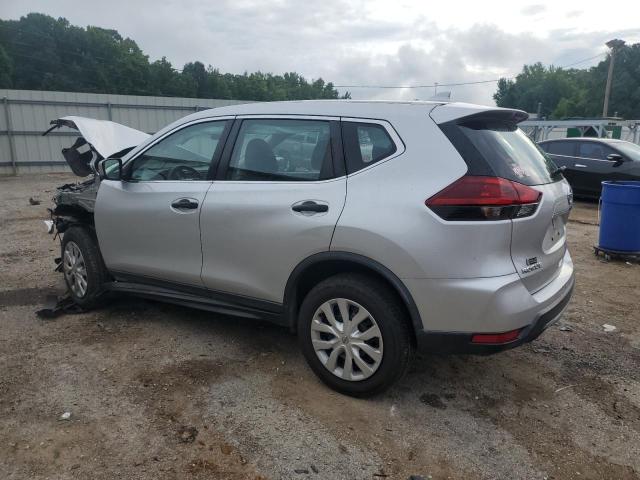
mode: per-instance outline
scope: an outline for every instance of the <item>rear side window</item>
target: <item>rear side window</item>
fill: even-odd
[[[468,165],[470,175],[480,175],[495,176],[518,182],[527,185],[536,185],[550,183],[562,179],[561,174],[554,162],[530,139],[513,123],[497,120],[473,119],[459,124],[451,123],[440,126]]]
[[[569,156],[575,156],[575,142],[558,141],[556,142],[550,142],[544,144],[543,149],[550,154],[556,155]]]
[[[331,150],[330,127],[329,121],[275,119],[243,120],[234,148],[226,177],[229,180],[258,181],[312,181],[331,178],[333,174]]]
[[[342,126],[344,146],[346,161],[347,173],[354,173],[364,168],[390,156],[396,152],[397,148],[386,129],[381,124],[352,122],[342,122]]]

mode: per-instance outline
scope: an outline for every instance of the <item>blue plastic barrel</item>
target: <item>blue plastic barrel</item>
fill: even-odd
[[[599,237],[599,248],[616,252],[635,253],[640,253],[640,181],[602,181],[601,209]]]

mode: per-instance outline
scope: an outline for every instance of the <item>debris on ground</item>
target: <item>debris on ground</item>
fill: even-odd
[[[232,453],[234,449],[235,448],[231,445],[225,443],[220,446],[220,449],[223,454],[228,455]]]
[[[52,295],[47,295],[45,302],[46,307],[36,311],[36,315],[40,318],[45,319],[52,319],[64,314],[76,314],[81,313],[84,311],[81,306],[74,302],[74,301],[68,293],[62,296]]]
[[[30,197],[29,200],[30,205],[40,205],[41,203],[41,201],[32,197]]]
[[[430,394],[426,393],[420,396],[420,400],[423,404],[439,409],[447,409],[446,405],[437,394]]]
[[[559,330],[562,331],[569,332],[573,332],[573,328],[570,326],[566,324],[562,324],[559,326]]]
[[[305,469],[294,469],[294,472],[298,474],[309,474],[309,470]]]
[[[604,332],[612,332],[618,329],[617,328],[617,327],[613,325],[607,324],[603,324],[602,326],[604,330]]]
[[[71,412],[67,411],[60,416],[60,420],[69,420],[71,417]]]
[[[556,389],[554,393],[556,393],[556,394],[564,390],[572,388],[578,386],[578,384],[572,384],[574,385],[570,385]]]
[[[178,432],[179,440],[184,443],[193,443],[198,435],[198,431],[195,427],[189,426],[182,426],[178,428]]]

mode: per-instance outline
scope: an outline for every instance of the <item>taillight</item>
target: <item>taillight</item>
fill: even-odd
[[[536,210],[542,196],[542,193],[528,186],[499,177],[477,176],[464,176],[455,182],[425,201],[425,205],[445,220],[501,220],[526,217],[532,215]]]

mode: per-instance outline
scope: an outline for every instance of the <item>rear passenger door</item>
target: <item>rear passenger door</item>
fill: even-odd
[[[335,225],[344,205],[346,188],[339,119],[326,117],[246,116],[236,120],[223,154],[216,178],[204,201],[200,220],[203,258],[202,279],[205,286],[213,290],[281,304],[288,277],[297,264],[309,256],[329,249]]]

